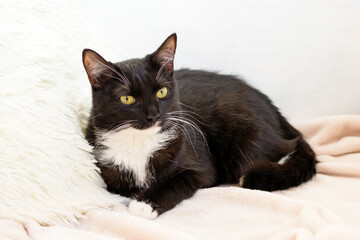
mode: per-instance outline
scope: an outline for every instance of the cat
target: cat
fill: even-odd
[[[92,108],[86,133],[86,138],[93,147],[93,152],[102,175],[109,191],[132,199],[128,206],[130,213],[152,219],[173,208],[183,200],[191,197],[198,189],[211,187],[223,184],[236,184],[244,188],[271,191],[285,189],[296,186],[311,179],[316,173],[316,158],[314,152],[302,136],[280,113],[267,96],[235,76],[197,70],[185,69],[174,71],[174,59],[178,37],[174,33],[167,38],[155,52],[139,59],[132,59],[116,63],[108,62],[95,51],[88,49],[83,50],[83,64],[92,87]]]

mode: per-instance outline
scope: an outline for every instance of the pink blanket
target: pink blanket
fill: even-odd
[[[191,199],[184,201],[174,209],[153,220],[148,220],[133,216],[128,213],[126,207],[120,204],[111,211],[102,210],[90,211],[77,227],[69,228],[57,226],[45,227],[31,221],[23,223],[10,220],[0,220],[0,239],[75,239],[79,240],[114,239],[188,239],[274,239],[360,239],[360,116],[352,115],[327,117],[294,124],[304,135],[316,152],[320,162],[317,167],[318,173],[313,180],[296,188],[271,193],[244,189],[232,186],[224,186],[200,190]]]

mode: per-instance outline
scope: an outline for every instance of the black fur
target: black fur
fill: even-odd
[[[93,106],[86,137],[94,147],[94,151],[103,147],[98,141],[95,129],[111,130],[124,121],[134,119],[138,122],[135,128],[144,129],[153,125],[153,121],[146,120],[159,117],[163,132],[173,126],[168,114],[172,112],[181,119],[185,119],[188,123],[178,122],[184,130],[178,132],[178,136],[169,143],[166,148],[158,151],[150,159],[147,170],[153,178],[147,187],[140,187],[135,184],[132,172],[102,163],[101,156],[95,154],[104,179],[110,191],[139,200],[148,202],[161,213],[171,209],[184,199],[191,197],[197,189],[228,183],[238,183],[242,176],[242,187],[270,191],[285,189],[296,186],[312,178],[315,173],[316,155],[297,130],[290,125],[266,96],[236,77],[209,72],[184,69],[173,72],[173,61],[166,61],[174,55],[176,44],[176,35],[172,34],[156,52],[141,59],[134,59],[114,64],[107,62],[92,50],[84,50],[83,61],[93,88]],[[122,104],[118,98],[125,94],[131,94],[137,101],[130,106]],[[155,94],[163,85],[169,89],[168,95],[163,99],[156,99]],[[98,70],[92,71],[94,59],[108,67]],[[289,155],[288,160],[283,164],[276,163],[282,158]],[[130,84],[123,80],[116,72],[128,78]],[[155,78],[160,70],[162,74],[161,80]]]

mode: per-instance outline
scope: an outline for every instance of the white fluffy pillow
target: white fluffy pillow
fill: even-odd
[[[104,184],[94,163],[95,161],[91,154],[91,148],[85,139],[82,131],[88,115],[90,94],[89,86],[81,64],[81,52],[84,47],[86,35],[83,29],[84,21],[81,4],[76,1],[43,1],[3,0],[0,9],[0,127],[0,218],[12,218],[23,221],[31,217],[43,224],[69,224],[76,223],[78,218],[89,209],[109,207],[115,203],[121,201],[121,198],[110,194],[104,189]]]

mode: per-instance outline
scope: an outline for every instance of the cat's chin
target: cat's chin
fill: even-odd
[[[161,127],[159,123],[158,122],[154,124],[140,129],[137,130],[139,130],[150,133],[159,133],[161,131]]]
[[[155,125],[152,126],[142,130],[150,133],[156,133],[160,132],[161,128],[160,126],[155,124]]]

